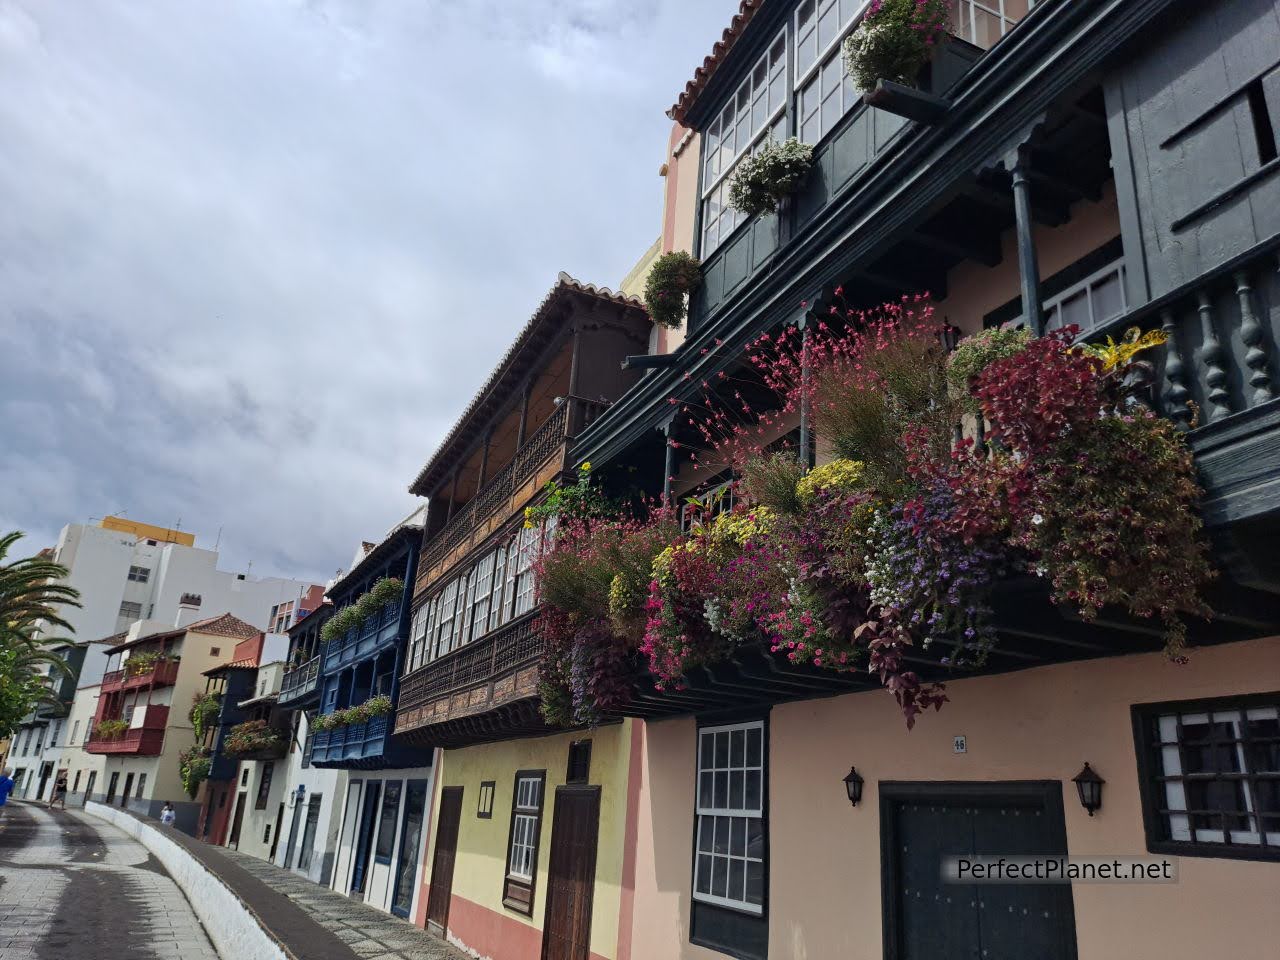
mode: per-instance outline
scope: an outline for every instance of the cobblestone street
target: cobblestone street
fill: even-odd
[[[77,813],[64,813],[29,804],[9,803],[0,813],[0,957],[4,960],[121,960],[215,960],[218,956],[181,890],[144,847],[112,826]]]

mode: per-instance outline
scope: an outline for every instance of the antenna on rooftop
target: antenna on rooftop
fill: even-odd
[[[220,524],[214,546],[214,552],[217,552],[220,544],[220,539],[223,528]]]

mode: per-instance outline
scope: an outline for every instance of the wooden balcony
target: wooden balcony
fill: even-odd
[[[300,706],[318,695],[318,681],[322,656],[318,655],[304,663],[291,669],[284,674],[278,700],[279,706]]]
[[[365,722],[345,725],[334,729],[315,732],[312,736],[310,761],[313,766],[345,769],[376,769],[424,766],[431,764],[431,754],[405,748],[391,739],[394,717],[387,715],[372,718]]]
[[[156,687],[170,686],[176,684],[180,662],[179,658],[167,658],[159,661],[149,669],[138,673],[131,673],[126,669],[108,672],[104,676],[101,688],[103,694],[151,686]]]
[[[536,612],[531,612],[411,673],[401,683],[395,731],[410,743],[425,746],[459,746],[546,731],[538,710],[539,663],[543,652],[543,641],[534,629]]]
[[[475,497],[450,518],[447,524],[426,543],[418,568],[416,592],[420,592],[526,505],[538,490],[573,466],[567,461],[569,442],[606,410],[609,404],[571,396],[565,399],[517,451],[513,459],[486,482]]]
[[[397,602],[383,609],[382,613],[371,617],[366,622],[325,646],[320,657],[323,661],[323,672],[327,674],[341,670],[345,667],[373,656],[394,645],[400,636],[401,628],[400,620],[401,604]]]
[[[145,707],[145,715],[141,726],[131,728],[113,737],[101,737],[93,733],[84,748],[87,752],[95,754],[124,754],[144,756],[156,756],[161,754],[169,712],[169,706],[151,705]]]

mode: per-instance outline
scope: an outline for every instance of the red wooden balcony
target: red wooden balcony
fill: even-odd
[[[180,661],[175,658],[167,658],[158,661],[147,669],[137,672],[131,672],[127,666],[123,669],[108,672],[104,675],[101,690],[104,694],[148,686],[157,687],[172,685],[176,683]]]
[[[99,736],[95,731],[85,745],[85,751],[95,754],[127,754],[145,756],[155,756],[161,753],[169,711],[169,706],[151,705],[139,708],[146,711],[141,726],[131,728],[117,735],[106,737]]]

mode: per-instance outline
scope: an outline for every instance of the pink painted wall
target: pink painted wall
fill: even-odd
[[[1178,667],[1155,653],[1040,668],[950,684],[951,702],[907,731],[892,697],[879,691],[777,706],[770,714],[770,956],[790,960],[881,960],[879,780],[1062,780],[1069,851],[1073,854],[1145,855],[1130,709],[1133,704],[1280,690],[1280,637],[1194,651],[1190,664]],[[1116,960],[1120,958],[1275,960],[1280,939],[1280,866],[1270,863],[1211,858],[1180,858],[1180,881],[1173,885],[1077,885],[1073,891],[1081,960]],[[633,955],[651,960],[710,960],[723,955],[688,943],[694,791],[695,725],[690,717],[645,725],[639,805]],[[1070,779],[1087,759],[1106,780],[1103,809],[1091,820],[1080,807]],[[841,780],[853,763],[866,779],[863,803],[850,807]],[[953,754],[952,737],[965,734],[969,752]]]

